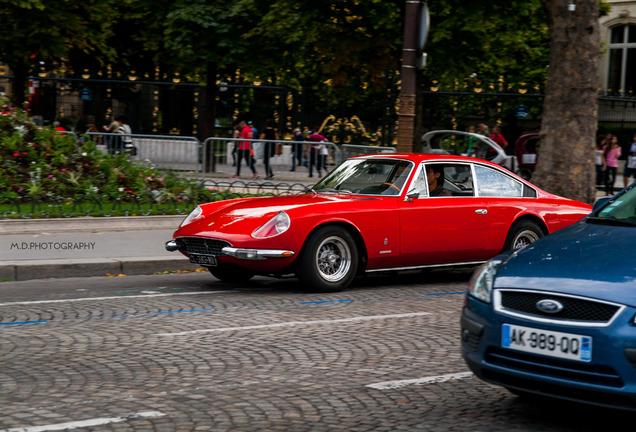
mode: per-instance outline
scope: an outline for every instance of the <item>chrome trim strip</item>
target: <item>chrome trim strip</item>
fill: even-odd
[[[475,261],[473,262],[466,262],[454,263],[442,264],[426,265],[422,265],[399,267],[394,267],[375,269],[369,269],[365,270],[366,273],[370,273],[386,271],[399,271],[420,269],[429,268],[439,268],[461,266],[474,266],[481,265],[487,261]]]
[[[496,311],[502,314],[540,323],[553,324],[567,326],[592,327],[609,327],[624,310],[627,306],[611,302],[580,296],[549,291],[541,291],[526,289],[493,289],[493,306]],[[597,322],[553,319],[524,314],[508,310],[502,306],[501,292],[520,292],[551,296],[565,297],[577,299],[595,303],[600,303],[617,307],[618,309],[611,319],[606,322]]]
[[[263,260],[269,258],[286,258],[290,257],[294,255],[294,251],[284,250],[274,250],[252,249],[229,247],[222,248],[222,252],[229,256],[231,256],[239,259],[254,260]],[[240,255],[244,255],[247,254],[253,254],[256,256],[253,258],[249,258]]]

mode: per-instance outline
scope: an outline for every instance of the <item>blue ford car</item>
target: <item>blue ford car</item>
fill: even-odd
[[[519,395],[538,395],[627,410],[636,410],[636,183],[617,195],[597,205],[591,214],[582,220],[524,248],[500,255],[476,270],[470,282],[461,320],[461,347],[463,358],[474,373],[485,381],[502,386]]]

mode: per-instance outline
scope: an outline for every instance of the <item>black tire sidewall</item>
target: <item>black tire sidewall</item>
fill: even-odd
[[[536,222],[529,220],[523,220],[519,221],[516,221],[512,226],[506,238],[503,251],[508,251],[513,249],[515,240],[519,233],[523,231],[530,230],[536,233],[539,239],[545,236],[544,232],[541,228]]]
[[[355,240],[348,230],[342,227],[336,226],[327,226],[318,229],[310,235],[303,248],[296,274],[302,283],[304,289],[317,292],[334,292],[346,289],[354,279],[357,273],[359,262],[359,252]],[[318,252],[318,248],[324,240],[329,237],[338,237],[348,245],[351,255],[351,260],[350,267],[347,273],[343,278],[336,282],[328,281],[322,278],[317,267],[316,256]]]

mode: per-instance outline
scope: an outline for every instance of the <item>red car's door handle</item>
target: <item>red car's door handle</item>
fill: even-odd
[[[479,209],[475,210],[475,213],[478,214],[484,215],[488,213],[488,210],[486,209]]]

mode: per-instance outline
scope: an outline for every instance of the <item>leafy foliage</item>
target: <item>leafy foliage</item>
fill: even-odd
[[[40,127],[33,123],[21,111],[4,104],[0,116],[0,140],[3,144],[0,148],[0,188],[3,192],[3,196],[16,198],[24,196],[41,197],[63,197],[107,195],[111,197],[131,197],[143,194],[151,194],[158,200],[177,197],[181,195],[193,196],[207,193],[206,189],[193,182],[147,167],[134,164],[127,155],[112,156],[104,153],[90,140],[77,140],[73,134],[62,134],[50,127]]]

